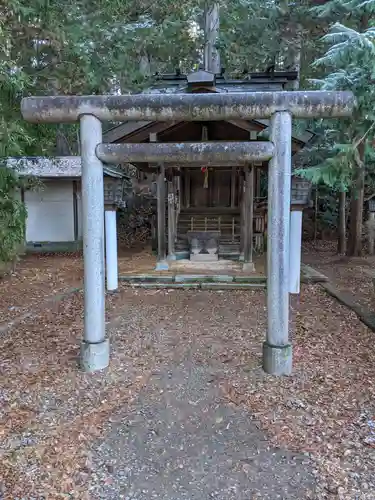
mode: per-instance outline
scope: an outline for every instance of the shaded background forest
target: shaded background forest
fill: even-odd
[[[84,1],[62,0],[0,0],[0,156],[4,159],[10,156],[66,155],[79,153],[76,126],[31,125],[22,120],[19,109],[21,97],[28,95],[56,94],[83,94],[140,92],[153,82],[155,73],[173,72],[178,68],[182,73],[197,69],[204,50],[203,24],[206,2],[195,0],[180,2],[168,0],[129,0],[123,3],[116,0]],[[362,254],[366,233],[373,230],[366,222],[367,201],[374,195],[375,93],[375,0],[302,0],[295,2],[284,0],[227,0],[216,3],[220,6],[220,35],[216,42],[226,76],[244,79],[249,71],[298,70],[300,77],[293,85],[293,89],[353,90],[358,100],[358,106],[353,117],[347,120],[299,121],[294,126],[316,132],[315,140],[304,152],[298,166],[300,174],[312,180],[316,190],[317,221],[316,232],[322,237],[328,230],[338,235],[338,251],[353,256]],[[20,240],[26,215],[21,204],[10,195],[20,180],[3,168],[0,172],[0,237],[5,243],[0,251],[0,261],[9,259]]]

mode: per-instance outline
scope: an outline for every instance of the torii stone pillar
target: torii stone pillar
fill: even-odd
[[[80,127],[82,166],[82,200],[83,234],[84,274],[84,337],[81,346],[81,365],[84,371],[96,371],[107,367],[109,363],[109,342],[106,338],[105,327],[105,283],[104,260],[104,195],[103,164],[97,157],[95,152],[96,146],[102,142],[102,123],[93,115],[83,115],[80,119]]]
[[[289,326],[289,245],[291,182],[291,160],[292,118],[290,112],[279,112],[274,114],[271,120],[271,140],[275,147],[274,155],[269,163],[268,182],[268,230],[267,253],[267,294],[268,326],[266,340],[263,347],[263,367],[266,372],[277,375],[286,375],[291,373],[292,367],[292,347],[290,343],[288,334]]]

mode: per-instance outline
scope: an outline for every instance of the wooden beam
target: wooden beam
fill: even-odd
[[[186,124],[186,122],[164,122],[150,121],[148,125],[139,129],[136,129],[132,132],[123,136],[116,140],[117,143],[121,143],[126,142],[134,143],[145,142],[149,138],[150,134],[161,134],[168,130],[173,129],[176,127],[182,126]]]
[[[149,126],[155,122],[148,121],[137,121],[135,122],[126,122],[120,125],[113,127],[105,132],[103,135],[103,142],[107,142],[110,143],[115,142],[123,137],[133,133],[138,132],[142,129]]]
[[[236,127],[246,131],[250,133],[254,131],[259,132],[260,132],[266,128],[266,126],[263,126],[257,122],[253,120],[249,122],[245,120],[238,119],[236,120],[227,120],[229,121],[227,122]]]

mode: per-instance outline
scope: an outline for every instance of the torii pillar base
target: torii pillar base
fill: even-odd
[[[263,347],[263,368],[266,373],[278,376],[287,375],[291,375],[292,371],[292,345],[289,344],[280,346],[272,346],[266,342],[264,342]]]
[[[109,364],[110,358],[110,348],[109,339],[106,339],[100,343],[95,344],[84,341],[83,340],[81,344],[80,355],[80,361],[82,370],[86,372],[93,372],[107,368]]]

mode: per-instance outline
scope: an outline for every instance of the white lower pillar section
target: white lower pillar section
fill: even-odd
[[[105,232],[106,254],[106,266],[107,288],[108,291],[113,291],[118,289],[118,269],[117,246],[117,227],[116,210],[105,210]]]
[[[302,243],[302,222],[303,212],[300,210],[291,211],[290,224],[290,234],[289,257],[289,292],[293,294],[300,294],[301,255]]]

